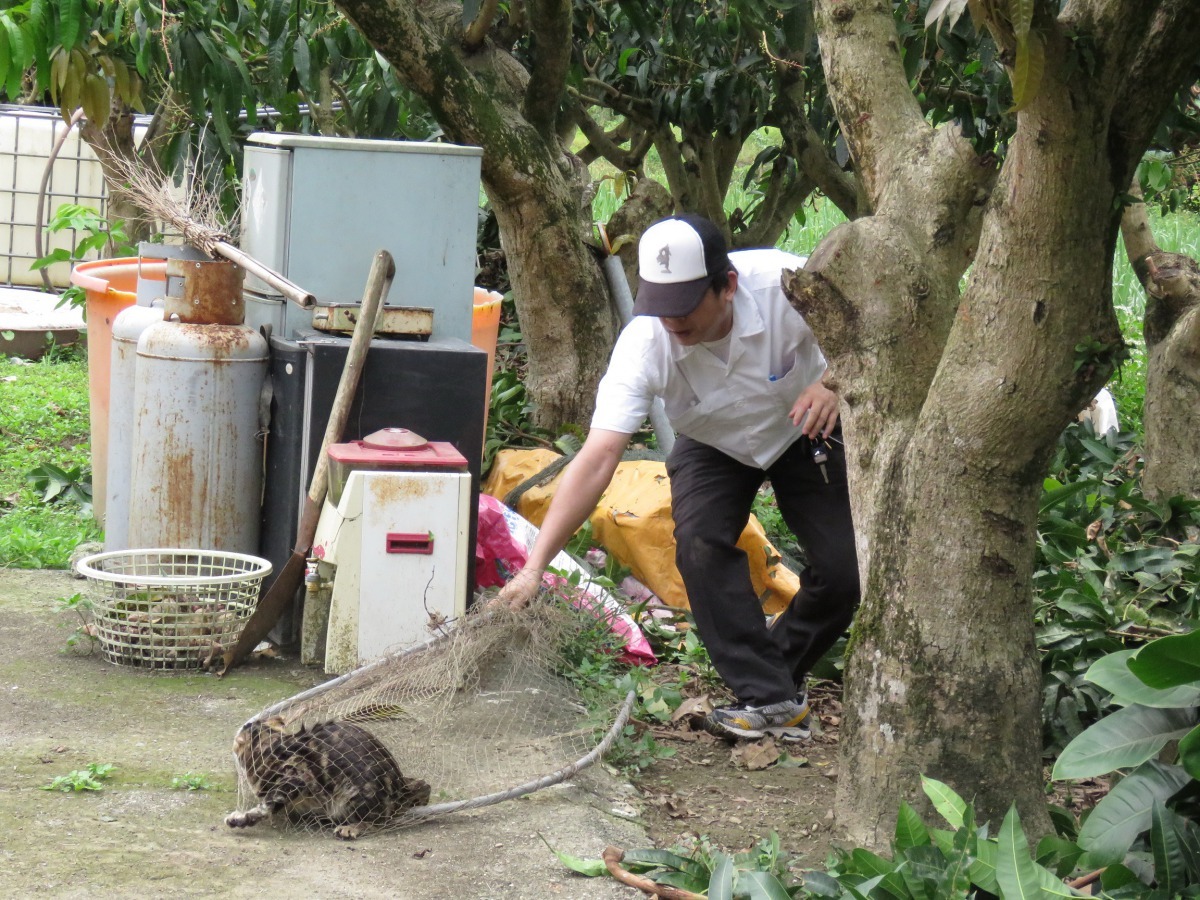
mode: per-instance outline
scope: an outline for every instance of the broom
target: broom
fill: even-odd
[[[394,260],[388,251],[380,249],[373,261],[341,377],[338,384],[317,463],[304,504],[293,552],[246,624],[236,645],[225,653],[221,675],[244,660],[276,623],[303,583],[307,559],[318,524],[328,485],[328,463],[327,448],[341,437],[357,387],[368,347],[374,333],[379,312],[395,274]]]
[[[220,223],[222,218],[218,197],[205,189],[199,176],[185,183],[181,193],[172,189],[171,182],[151,163],[122,156],[110,150],[107,156],[110,170],[123,180],[122,190],[135,205],[178,231],[186,244],[215,258],[219,256],[237,264],[304,309],[315,307],[315,296],[258,260],[229,243],[231,235]]]

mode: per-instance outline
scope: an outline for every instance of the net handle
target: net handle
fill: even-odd
[[[601,741],[584,757],[550,774],[503,791],[464,800],[413,808],[405,811],[399,823],[409,823],[452,813],[476,809],[523,796],[567,780],[597,762],[609,749],[623,729],[632,711],[636,696],[635,691],[630,689],[612,726]]]

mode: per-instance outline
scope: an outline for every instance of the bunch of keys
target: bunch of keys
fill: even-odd
[[[810,439],[810,450],[813,462],[818,466],[826,484],[830,483],[826,467],[828,459],[828,445],[822,437]]]

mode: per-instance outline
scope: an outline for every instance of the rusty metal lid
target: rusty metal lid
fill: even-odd
[[[242,296],[242,285],[244,274],[241,268],[228,261],[172,259],[167,260],[166,270],[169,279],[182,279],[182,296],[167,295],[164,299],[165,317],[177,316],[181,323],[192,324],[241,325],[246,317]]]

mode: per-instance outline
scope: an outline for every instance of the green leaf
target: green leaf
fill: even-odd
[[[1128,660],[1136,654],[1137,650],[1123,650],[1102,657],[1092,664],[1085,675],[1086,679],[1112,693],[1114,702],[1124,705],[1134,704],[1158,708],[1176,708],[1200,705],[1200,685],[1183,684],[1169,689],[1152,688],[1134,674],[1128,664]]]
[[[714,864],[708,886],[708,897],[712,900],[732,900],[733,895],[735,871],[732,859],[725,853],[716,853],[714,857]]]
[[[69,50],[75,46],[79,39],[81,31],[81,22],[83,14],[83,0],[63,0],[58,5],[60,19],[58,29],[58,40],[65,49]]]
[[[737,879],[738,896],[747,896],[751,900],[791,900],[791,896],[782,883],[771,873],[759,870],[753,870],[740,873]]]
[[[931,841],[928,830],[918,813],[910,806],[902,800],[899,810],[895,833],[894,846],[897,854],[916,846],[929,845]]]
[[[628,868],[634,867],[649,868],[659,867],[670,868],[692,875],[700,877],[707,877],[709,873],[706,867],[697,861],[666,850],[650,849],[634,849],[624,852],[623,864]]]
[[[1015,803],[1005,816],[998,838],[997,877],[1001,895],[1006,900],[1041,900],[1044,896],[1037,866],[1031,856],[1016,808]]]
[[[1188,733],[1180,742],[1178,746],[1179,760],[1180,765],[1195,779],[1200,781],[1200,725]]]
[[[1142,647],[1129,662],[1129,667],[1137,677],[1152,687],[1162,689],[1195,682],[1200,685],[1200,629],[1184,634],[1160,638]]]
[[[998,844],[993,840],[980,839],[976,848],[974,860],[968,868],[968,874],[973,884],[988,893],[997,894],[999,890],[997,875],[997,866],[999,851]]]
[[[1154,756],[1170,741],[1181,737],[1191,730],[1196,718],[1194,710],[1160,709],[1134,705],[1119,710],[1095,723],[1073,739],[1063,750],[1053,769],[1052,776],[1054,780],[1091,777],[1122,768],[1139,765]]]
[[[1168,896],[1175,896],[1188,880],[1187,859],[1185,854],[1183,833],[1187,822],[1167,808],[1161,801],[1156,799],[1151,808],[1151,846],[1154,862],[1156,886]]]
[[[573,871],[589,877],[596,877],[608,874],[608,870],[603,860],[587,860],[567,854],[557,850],[551,846],[544,836],[539,833],[539,837],[564,865]]]
[[[1078,842],[1087,852],[1082,865],[1098,867],[1121,861],[1136,838],[1150,826],[1151,811],[1154,801],[1166,801],[1191,779],[1181,767],[1164,765],[1156,760],[1151,760],[1120,781],[1096,806],[1081,827]]]
[[[820,897],[839,898],[845,895],[839,882],[824,872],[818,871],[807,871],[802,874],[803,889],[813,895]]]
[[[950,788],[941,782],[922,775],[922,784],[925,794],[929,797],[935,808],[954,829],[962,828],[965,823],[963,817],[967,804]]]

